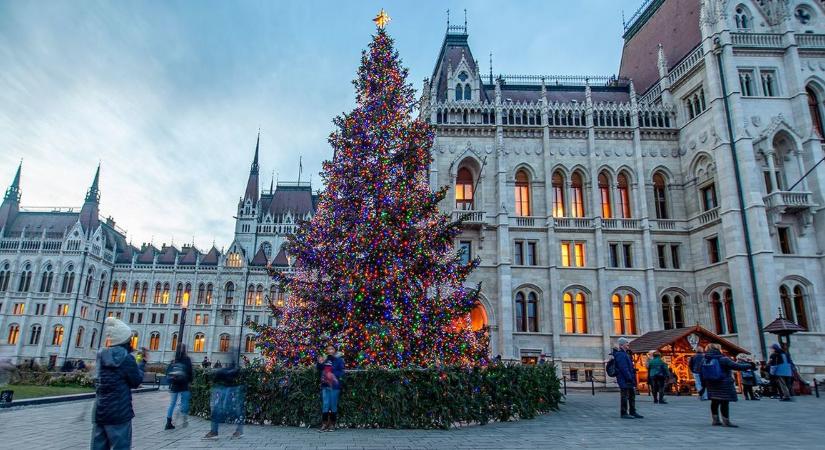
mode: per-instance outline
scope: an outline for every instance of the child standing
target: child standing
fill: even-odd
[[[325,351],[326,355],[319,356],[317,364],[317,368],[319,372],[322,398],[322,425],[319,431],[334,431],[337,418],[337,406],[341,388],[341,382],[344,375],[344,362],[342,357],[337,354],[336,347],[331,343],[326,346]]]

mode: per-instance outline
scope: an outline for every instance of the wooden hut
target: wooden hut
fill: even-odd
[[[732,358],[741,353],[749,353],[748,351],[708,330],[700,326],[689,327],[649,332],[632,341],[630,345],[637,372],[637,385],[641,391],[649,391],[646,364],[648,357],[648,353],[655,351],[661,352],[664,361],[669,365],[676,378],[676,383],[671,389],[675,392],[689,393],[694,391],[694,383],[689,366],[689,359],[696,353],[696,349],[711,343],[717,343],[721,345],[723,353]]]

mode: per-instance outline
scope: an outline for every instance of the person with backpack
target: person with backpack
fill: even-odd
[[[790,389],[792,389],[792,379],[793,373],[792,364],[788,355],[778,343],[774,343],[771,347],[773,351],[770,356],[769,361],[769,372],[776,385],[777,389],[781,394],[781,401],[791,401]]]
[[[180,344],[180,350],[173,363],[168,366],[166,375],[169,381],[170,399],[170,404],[167,411],[167,421],[164,429],[168,430],[176,428],[172,422],[173,413],[179,397],[180,399],[180,413],[182,417],[182,427],[188,426],[188,417],[190,397],[189,385],[193,380],[193,369],[191,360],[187,353],[185,344]]]
[[[611,353],[611,359],[607,362],[606,371],[609,376],[615,377],[620,388],[620,417],[626,419],[640,419],[644,417],[637,413],[635,405],[636,373],[629,346],[630,340],[624,337],[620,337],[617,342],[618,346]]]
[[[754,363],[738,363],[725,356],[721,352],[721,345],[717,343],[712,343],[707,346],[701,369],[701,380],[707,391],[708,397],[711,401],[712,426],[738,427],[730,422],[729,403],[737,401],[737,394],[731,372],[735,370],[741,371],[755,368]]]
[[[701,377],[701,367],[704,360],[704,353],[702,347],[698,345],[695,355],[689,359],[689,367],[694,380],[695,388],[700,401],[707,400],[707,394],[702,384]]]
[[[741,371],[742,385],[742,392],[745,400],[760,400],[756,395],[753,388],[758,384],[757,372],[754,364],[754,368]],[[736,358],[737,362],[744,363],[752,363],[752,360],[748,354],[738,354]]]
[[[146,354],[139,365],[131,354],[132,330],[123,322],[113,317],[107,317],[104,323],[103,338],[109,340],[110,346],[99,350],[96,359],[96,376],[95,386],[96,394],[94,408],[91,446],[92,450],[116,449],[130,449],[132,442],[132,419],[135,415],[132,406],[131,389],[139,387],[143,379]]]
[[[659,352],[654,352],[652,358],[647,362],[648,376],[650,386],[654,401],[654,404],[668,404],[664,399],[665,384],[669,376],[669,366],[663,361]]]
[[[319,372],[322,398],[322,425],[319,432],[334,431],[337,418],[337,407],[340,394],[342,380],[344,376],[344,361],[342,357],[337,354],[336,347],[330,342],[325,349],[326,355],[319,356],[316,366]]]
[[[245,388],[240,379],[240,368],[233,362],[239,359],[236,354],[225,367],[213,370],[211,374],[213,382],[210,404],[211,412],[211,429],[204,437],[204,439],[216,439],[219,434],[219,423],[224,422],[236,422],[236,429],[231,438],[239,438],[243,436],[243,427],[245,419]]]

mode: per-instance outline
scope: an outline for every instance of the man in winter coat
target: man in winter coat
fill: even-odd
[[[91,446],[92,450],[112,449],[117,450],[131,448],[131,421],[134,416],[132,406],[131,389],[138,387],[142,383],[145,358],[139,366],[132,354],[131,342],[132,331],[125,323],[110,316],[104,323],[104,339],[109,339],[110,347],[101,349],[97,355],[96,399],[94,409],[94,420]]]
[[[689,359],[689,364],[690,370],[694,379],[696,390],[700,400],[707,400],[707,393],[702,383],[700,374],[701,372],[701,367],[704,360],[704,353],[702,347],[698,347],[695,355]]]
[[[631,419],[635,418],[640,419],[644,417],[637,413],[635,405],[636,373],[629,347],[629,339],[622,337],[618,339],[618,349],[614,349],[612,355],[615,361],[616,372],[616,376],[621,392],[621,398],[620,405],[622,418]]]
[[[769,372],[782,396],[782,401],[790,401],[790,391],[793,385],[793,370],[791,361],[789,356],[782,348],[780,344],[774,343],[772,346],[772,352],[769,359]]]

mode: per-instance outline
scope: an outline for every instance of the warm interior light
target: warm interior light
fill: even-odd
[[[182,308],[188,308],[190,293],[188,292],[184,292],[183,295],[182,304]]]

